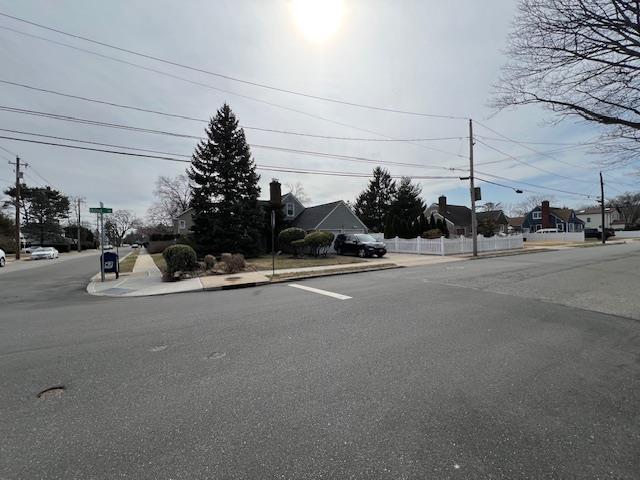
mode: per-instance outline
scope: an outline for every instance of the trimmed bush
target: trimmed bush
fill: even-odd
[[[229,274],[241,272],[245,270],[246,266],[246,262],[244,256],[241,254],[235,254],[223,253],[220,262],[216,263],[215,266],[216,270],[219,270]]]
[[[167,266],[167,274],[172,279],[177,272],[190,272],[197,269],[199,265],[197,261],[196,252],[190,246],[184,245],[172,245],[165,249],[162,254]]]
[[[278,237],[278,246],[281,251],[288,253],[293,253],[292,242],[298,240],[305,239],[305,232],[301,229],[296,227],[293,227],[282,230],[279,234]]]
[[[443,234],[440,229],[435,228],[437,229],[432,229],[428,230],[421,235],[422,238],[429,239],[435,239],[439,238],[444,235]]]
[[[206,269],[211,269],[215,266],[216,260],[214,256],[209,254],[204,257],[204,262]]]
[[[292,252],[295,257],[301,257],[304,255],[305,247],[305,239],[299,239],[291,242],[291,246]]]
[[[304,245],[308,250],[310,255],[317,257],[321,255],[325,256],[334,239],[334,234],[330,232],[320,231],[316,231],[307,235],[304,239]]]

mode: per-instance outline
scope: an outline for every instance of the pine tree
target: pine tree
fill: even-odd
[[[396,234],[394,229],[393,226],[393,217],[389,215],[387,215],[385,223],[384,232],[384,237],[388,239],[389,238],[395,238]]]
[[[255,171],[255,166],[243,131],[230,107],[225,103],[211,120],[205,130],[207,138],[200,141],[197,146],[187,173],[191,181],[192,195],[191,205],[194,210],[193,236],[200,253],[220,254],[225,252],[255,255],[259,252],[263,217],[258,202],[260,190],[258,184],[259,176]]]
[[[367,189],[361,192],[358,196],[354,205],[354,210],[356,214],[368,228],[375,232],[382,232],[385,228],[387,218],[390,207],[395,197],[396,191],[396,183],[392,178],[388,171],[377,166],[373,171],[373,177],[370,181]]]
[[[449,238],[450,234],[447,224],[445,220],[443,220],[442,225],[443,223],[443,228],[442,232],[445,237],[445,238]]]
[[[430,219],[429,222],[429,229],[436,229],[437,227],[437,223],[434,216],[434,213],[431,213]]]
[[[424,212],[425,206],[423,201],[420,197],[422,191],[420,185],[412,184],[410,177],[403,177],[400,182],[395,198],[390,207],[391,214],[411,222],[418,218],[420,214]]]
[[[445,228],[443,224],[444,223],[442,219],[438,219],[436,223],[436,228],[442,232],[443,234]]]

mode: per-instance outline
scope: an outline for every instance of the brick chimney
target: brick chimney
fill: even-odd
[[[440,196],[438,199],[438,212],[440,215],[444,215],[446,211],[447,205],[446,196]]]
[[[549,201],[545,200],[546,201],[542,201],[541,207],[542,227],[543,228],[552,228],[550,218],[550,208]]]

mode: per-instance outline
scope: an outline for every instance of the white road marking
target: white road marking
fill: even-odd
[[[315,293],[324,295],[342,300],[351,299],[352,297],[324,290],[314,288],[298,284],[288,284],[288,286],[304,290]]]

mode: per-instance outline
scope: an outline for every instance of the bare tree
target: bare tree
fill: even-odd
[[[498,210],[502,209],[502,203],[500,202],[486,202],[480,207],[485,211],[491,211]]]
[[[294,184],[289,183],[285,185],[293,195],[303,204],[308,204],[311,202],[311,198],[309,196],[306,192],[301,182],[297,182]]]
[[[609,202],[609,205],[617,209],[625,223],[630,226],[634,226],[640,224],[640,193],[628,193],[620,195]]]
[[[627,0],[520,0],[513,30],[508,39],[508,61],[505,65],[492,104],[500,108],[532,104],[539,104],[559,115],[558,120],[573,117],[603,125],[605,141],[598,148],[618,154],[617,161],[626,161],[636,156],[640,149],[640,8],[640,2]]]
[[[105,223],[105,232],[110,239],[120,247],[122,240],[129,231],[136,229],[142,226],[141,220],[135,216],[133,212],[129,210],[117,210],[109,215]]]
[[[509,213],[510,216],[524,216],[536,207],[541,205],[542,201],[547,200],[551,202],[554,200],[554,196],[532,195],[527,197],[522,201],[518,203],[511,206]]]
[[[156,225],[172,225],[173,219],[188,208],[191,200],[191,192],[187,176],[182,174],[174,177],[161,176],[156,180],[154,192],[156,200],[148,210],[147,215],[148,223]]]

